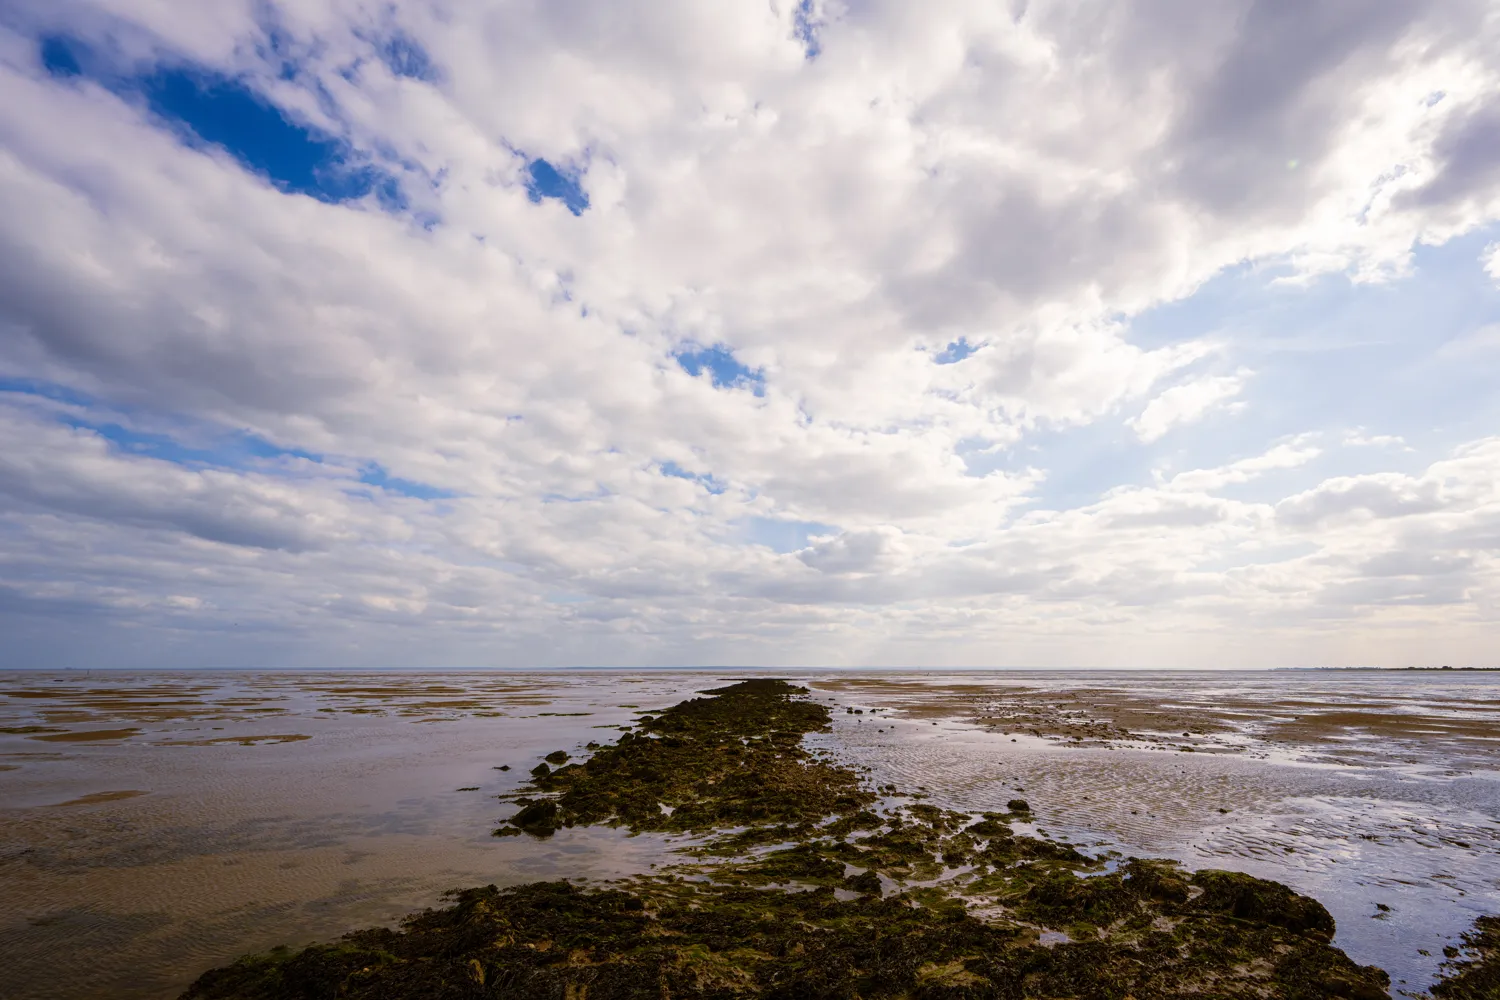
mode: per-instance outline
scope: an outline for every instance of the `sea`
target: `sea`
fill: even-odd
[[[1034,811],[1029,831],[1101,856],[1173,858],[1191,869],[1227,868],[1282,882],[1321,901],[1337,919],[1336,946],[1391,973],[1394,996],[1423,996],[1450,947],[1478,915],[1500,913],[1500,673],[1476,671],[1026,671],[717,669],[525,671],[20,671],[0,673],[0,989],[8,1000],[175,998],[198,974],[251,952],[323,941],[439,904],[452,888],[563,878],[592,883],[671,864],[689,838],[578,826],[545,840],[491,835],[514,807],[506,802],[545,753],[611,742],[639,716],[743,676],[784,676],[832,709],[833,728],[808,739],[864,772],[870,783],[919,790],[934,804],[978,813],[1023,796]]]

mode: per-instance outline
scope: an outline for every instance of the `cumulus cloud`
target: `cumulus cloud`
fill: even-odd
[[[1416,248],[1461,238],[1500,220],[1492,108],[1500,86],[1500,27],[1479,0],[1355,10],[1345,3],[1063,4],[771,5],[471,3],[454,7],[234,0],[200,9],[132,0],[20,1],[0,30],[0,563],[16,620],[124,622],[168,636],[233,634],[268,657],[362,663],[441,648],[446,662],[690,662],[872,657],[944,635],[956,659],[989,659],[1024,627],[1045,659],[1089,658],[1060,639],[1071,623],[1172,633],[1233,619],[1396,606],[1358,581],[1394,578],[1345,554],[1340,532],[1363,532],[1395,551],[1415,538],[1388,524],[1428,524],[1475,596],[1494,569],[1454,532],[1487,530],[1480,486],[1487,445],[1424,456],[1431,469],[1324,470],[1306,426],[1199,450],[1188,470],[1143,486],[1122,460],[1082,490],[1057,440],[1093,434],[1145,470],[1152,451],[1253,415],[1281,371],[1250,356],[1258,332],[1203,328],[1168,337],[1138,333],[1136,322],[1247,266],[1299,281],[1400,282]],[[192,112],[204,80],[280,121],[281,147],[255,149]],[[1304,477],[1277,497],[1243,495],[1276,474]]]

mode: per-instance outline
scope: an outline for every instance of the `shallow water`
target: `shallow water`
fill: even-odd
[[[511,808],[494,797],[516,788],[543,753],[612,740],[640,709],[663,707],[730,674],[653,672],[339,674],[0,673],[0,894],[11,904],[0,917],[0,954],[7,968],[6,997],[172,997],[199,972],[249,951],[328,938],[436,903],[448,887],[562,877],[605,878],[670,860],[670,840],[595,829],[565,830],[548,842],[488,835]],[[836,707],[834,732],[815,739],[882,782],[925,789],[935,803],[970,810],[995,808],[1018,796],[1030,801],[1042,830],[1096,850],[1178,858],[1193,867],[1231,868],[1282,881],[1325,902],[1340,924],[1337,942],[1358,961],[1386,967],[1400,991],[1425,987],[1447,945],[1481,912],[1500,912],[1500,675],[1373,673],[949,673],[924,675],[806,671],[795,674]]]
[[[657,837],[629,837],[609,829],[566,830],[545,843],[489,836],[497,821],[514,810],[494,798],[518,786],[541,754],[597,739],[610,742],[635,714],[621,703],[670,704],[703,678],[423,676],[413,685],[388,677],[280,675],[114,675],[84,679],[0,675],[0,741],[0,814],[0,955],[6,968],[6,998],[171,997],[200,972],[250,951],[323,939],[437,903],[447,888],[561,877],[602,878],[643,869],[668,849]],[[78,733],[124,730],[128,734],[112,740],[43,741],[59,733],[14,732],[38,726]]]

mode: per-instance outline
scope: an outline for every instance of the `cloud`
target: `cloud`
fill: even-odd
[[[1403,437],[1396,435],[1367,434],[1361,429],[1346,432],[1341,440],[1343,444],[1350,447],[1392,447],[1410,450]]]
[[[1500,217],[1500,178],[1488,167],[1500,28],[1478,0],[1352,12],[1347,4],[1061,4],[1015,8],[948,0],[917,12],[897,5],[467,4],[456,8],[243,0],[179,10],[136,0],[58,4],[21,0],[0,31],[0,555],[17,617],[127,623],[140,635],[202,635],[188,659],[225,637],[274,661],[363,662],[407,655],[457,662],[801,662],[917,649],[956,661],[1006,655],[1078,662],[1077,628],[1173,635],[1271,616],[1364,614],[1354,535],[1398,553],[1424,523],[1478,596],[1494,569],[1475,549],[1488,527],[1475,452],[1453,435],[1397,460],[1371,449],[1330,469],[1312,434],[1344,431],[1308,407],[1338,375],[1266,356],[1267,335],[1257,303],[1213,298],[1226,273],[1297,280],[1259,294],[1317,296],[1410,275],[1425,248],[1463,244],[1467,270]],[[1465,313],[1442,329],[1478,352],[1492,318]],[[222,129],[224,103],[254,110],[255,133]],[[1165,335],[1147,321],[1178,307],[1187,315]],[[1380,437],[1426,440],[1394,417]],[[1256,405],[1240,402],[1253,369]]]
[[[1292,469],[1302,466],[1318,457],[1322,452],[1307,439],[1300,437],[1291,441],[1280,443],[1263,454],[1239,460],[1217,468],[1186,471],[1173,476],[1167,486],[1174,491],[1209,492],[1231,485],[1248,482],[1270,471]]]
[[[806,565],[823,573],[850,574],[893,571],[903,549],[899,532],[891,529],[868,529],[815,540],[814,544],[798,553],[798,559]]]
[[[1277,516],[1283,522],[1295,527],[1310,527],[1328,520],[1364,517],[1387,518],[1437,511],[1442,507],[1440,484],[1432,481],[1421,481],[1397,474],[1377,474],[1360,477],[1341,477],[1325,482],[1314,489],[1287,499],[1278,505]]]
[[[1204,377],[1167,389],[1150,401],[1142,412],[1128,422],[1142,440],[1148,443],[1158,440],[1174,427],[1195,422],[1240,393],[1248,373],[1234,375]]]
[[[1500,283],[1500,241],[1486,246],[1481,259],[1481,264],[1485,272],[1498,283]]]

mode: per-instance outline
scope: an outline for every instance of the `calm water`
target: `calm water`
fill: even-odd
[[[728,674],[662,672],[348,674],[80,673],[0,673],[0,896],[0,952],[7,998],[172,997],[202,970],[252,950],[324,939],[435,903],[446,888],[554,877],[603,878],[671,861],[672,841],[605,830],[567,830],[546,843],[488,835],[510,808],[493,797],[516,787],[543,753],[612,740],[639,710],[666,706]],[[835,711],[835,731],[815,738],[884,781],[926,789],[937,803],[978,811],[1024,794],[1044,831],[1099,850],[1178,858],[1193,867],[1229,867],[1285,882],[1322,900],[1339,920],[1339,942],[1356,960],[1386,967],[1400,990],[1417,991],[1429,981],[1442,950],[1481,912],[1500,912],[1500,675],[1375,673],[941,673],[913,681],[907,673],[796,672]]]

